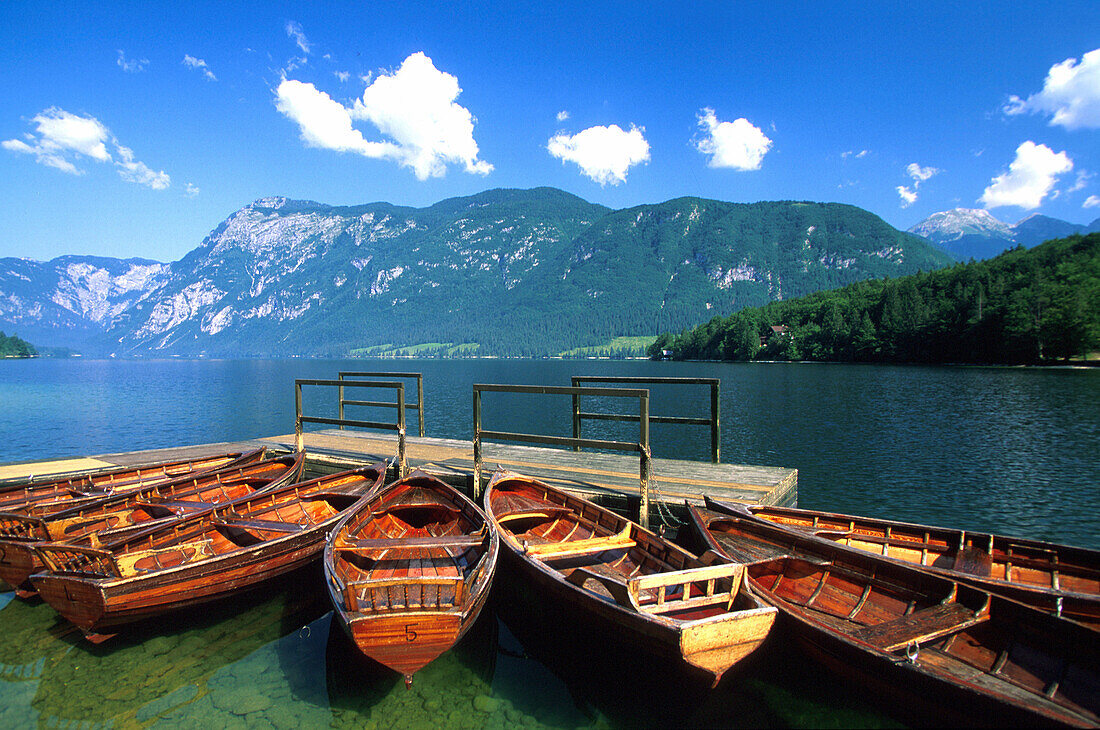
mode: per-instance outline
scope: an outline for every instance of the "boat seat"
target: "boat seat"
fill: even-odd
[[[189,511],[195,511],[214,506],[214,504],[206,502],[194,500],[135,500],[134,506],[142,508],[153,507],[159,507],[169,509],[181,509]]]
[[[114,555],[114,561],[123,577],[127,577],[137,575],[143,572],[163,569],[160,560],[163,556],[185,554],[180,563],[190,562],[207,557],[211,557],[215,554],[209,539],[195,541],[177,544],[162,548],[141,550],[125,553],[118,553]],[[154,564],[150,568],[142,569],[137,568],[137,563],[147,558],[154,558]],[[186,555],[187,551],[191,551],[191,555]]]
[[[482,545],[485,539],[485,534],[479,535],[429,536],[389,538],[341,538],[338,542],[334,541],[333,550],[340,551],[405,549],[419,548],[423,549],[438,548],[463,548],[476,547]]]
[[[525,555],[546,560],[580,556],[604,552],[610,550],[628,549],[635,546],[636,542],[630,536],[631,525],[627,524],[621,532],[612,535],[560,542],[549,542],[537,544],[529,544],[524,549]]]
[[[886,652],[890,652],[906,647],[910,644],[926,642],[959,631],[989,619],[989,613],[976,613],[962,604],[952,601],[921,609],[895,619],[863,627],[851,633],[853,638],[870,644],[876,648]]]
[[[500,510],[494,509],[494,515],[499,523],[529,518],[551,518],[564,516],[573,513],[572,509],[549,501],[515,493],[504,493],[495,501],[494,508],[500,506]]]
[[[291,533],[303,531],[307,527],[296,523],[290,523],[281,521],[235,518],[214,518],[213,523],[220,526],[259,530]]]

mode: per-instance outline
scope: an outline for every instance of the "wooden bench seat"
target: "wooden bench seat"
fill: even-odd
[[[521,494],[507,493],[501,495],[494,504],[494,515],[499,523],[503,523],[527,518],[553,518],[573,514],[573,510],[563,505]]]
[[[479,535],[425,536],[394,538],[343,538],[332,546],[335,551],[344,551],[404,549],[461,548],[476,547],[482,545],[485,539],[485,534]]]
[[[947,602],[915,611],[895,619],[863,627],[853,632],[852,637],[870,644],[883,651],[890,652],[907,646],[912,643],[923,643],[959,631],[987,620],[988,614],[977,614],[958,602]]]
[[[291,523],[280,521],[252,519],[231,517],[229,518],[215,518],[213,521],[215,525],[237,528],[291,533],[303,531],[307,527],[296,523]]]
[[[613,535],[558,542],[550,542],[528,545],[523,549],[527,555],[545,560],[575,557],[591,554],[595,554],[610,550],[628,549],[635,546],[636,542],[630,537],[630,527],[628,523],[621,532]]]
[[[183,555],[180,562],[190,562],[207,557],[212,557],[214,553],[209,539],[177,544],[162,548],[139,550],[131,552],[114,554],[114,560],[123,577],[136,575],[142,572],[161,569],[160,558],[167,556]],[[147,558],[154,558],[154,565],[149,568],[143,569],[137,568],[137,563]]]
[[[135,500],[134,505],[141,508],[158,507],[169,509],[182,509],[190,511],[195,511],[210,507],[214,507],[214,504],[206,502],[194,500]]]
[[[740,588],[744,572],[744,565],[729,563],[639,576],[624,580],[619,576],[585,567],[575,568],[565,579],[570,583],[582,588],[590,579],[602,585],[620,605],[645,613],[658,614],[723,604],[730,607]],[[729,587],[725,589],[717,588],[716,581],[724,579],[730,580]],[[693,592],[692,584],[698,584]]]

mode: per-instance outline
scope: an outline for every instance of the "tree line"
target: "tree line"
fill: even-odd
[[[801,360],[883,362],[1039,364],[1081,358],[1100,349],[1100,232],[1049,241],[1030,250],[1019,246],[991,259],[903,277],[864,281],[838,289],[741,310],[675,334],[662,334],[646,351],[651,358],[733,360]]]
[[[5,358],[12,357],[24,358],[27,357],[35,357],[39,354],[34,346],[15,335],[7,336],[0,330],[0,356]]]

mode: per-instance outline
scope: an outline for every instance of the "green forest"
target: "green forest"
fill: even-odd
[[[651,358],[730,360],[783,360],[952,363],[1040,364],[1084,358],[1100,349],[1100,232],[1050,241],[1028,250],[1020,246],[991,259],[903,277],[869,280],[833,290],[741,310],[676,334],[662,334],[646,351]]]
[[[0,357],[6,358],[13,357],[21,358],[30,357],[35,357],[39,354],[34,346],[14,335],[8,337],[0,330]]]

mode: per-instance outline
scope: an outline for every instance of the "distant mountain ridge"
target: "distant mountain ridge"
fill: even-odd
[[[1072,223],[1038,214],[1030,216],[1013,225],[1002,222],[984,209],[955,208],[951,210],[935,213],[909,229],[908,232],[925,238],[960,261],[992,258],[1007,249],[1020,245],[1029,248],[1051,239],[1100,231],[1100,217],[1087,226]]]
[[[343,207],[277,197],[260,199],[227,217],[200,245],[174,264],[67,256],[45,263],[0,258],[0,327],[47,346],[80,346],[90,354],[219,356],[344,355],[389,346],[429,346],[442,354],[455,347],[487,355],[545,355],[626,336],[681,329],[718,314],[870,278],[899,275],[946,266],[951,259],[922,239],[896,230],[869,212],[842,204],[785,201],[739,204],[690,197],[615,211],[557,189],[491,190],[417,209],[382,202]]]

